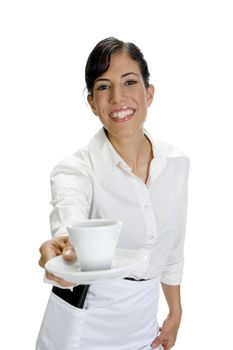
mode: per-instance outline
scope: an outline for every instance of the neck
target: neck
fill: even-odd
[[[107,132],[107,137],[108,135],[109,140],[117,152],[122,158],[129,166],[136,175],[140,174],[143,170],[147,174],[148,174],[149,164],[153,157],[152,148],[150,142],[144,133],[143,128],[131,137],[127,138],[116,138]],[[144,174],[143,178],[145,179],[148,176]]]

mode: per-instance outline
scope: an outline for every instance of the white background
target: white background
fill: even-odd
[[[146,127],[155,137],[177,145],[189,155],[191,162],[189,189],[189,211],[185,254],[186,262],[182,290],[184,314],[181,328],[175,349],[181,350],[210,349],[231,349],[232,320],[227,317],[232,314],[232,244],[230,238],[233,232],[232,218],[233,178],[232,155],[233,147],[232,132],[233,106],[233,49],[232,45],[233,21],[232,1],[184,0],[138,1],[134,0],[65,1],[8,1],[0,3],[0,53],[1,172],[0,191],[1,201],[1,295],[0,299],[1,335],[1,344],[5,343],[5,349],[33,349],[51,287],[43,283],[43,272],[37,264],[40,243],[49,238],[50,189],[49,178],[51,170],[62,157],[75,151],[87,143],[91,136],[99,129],[100,125],[85,103],[84,86],[84,65],[90,51],[99,40],[112,35],[124,40],[136,43],[144,53],[151,71],[151,81],[156,87],[155,101],[150,109]],[[162,298],[159,317],[161,323],[167,312]]]

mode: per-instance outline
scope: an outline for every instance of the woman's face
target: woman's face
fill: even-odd
[[[154,87],[151,85],[146,88],[137,61],[131,59],[127,53],[114,53],[111,57],[110,65],[108,70],[94,81],[93,96],[88,96],[88,101],[95,115],[97,115],[104,127],[108,130],[109,136],[120,138],[133,136],[143,125],[146,118],[148,106],[152,103],[154,91]]]

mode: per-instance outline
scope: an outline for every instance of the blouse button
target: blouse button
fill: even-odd
[[[151,234],[148,236],[149,240],[153,240],[154,239],[154,235],[152,234]]]

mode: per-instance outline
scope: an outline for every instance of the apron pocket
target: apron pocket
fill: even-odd
[[[79,343],[82,332],[82,328],[86,317],[87,310],[83,309],[77,308],[69,304],[59,297],[51,292],[48,303],[41,326],[37,341],[36,350],[76,350]]]

